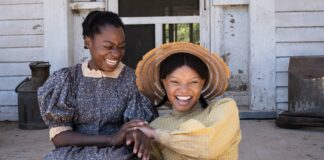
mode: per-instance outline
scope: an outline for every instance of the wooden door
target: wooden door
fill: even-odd
[[[249,16],[248,5],[243,4],[233,5],[226,5],[218,6],[212,4],[211,29],[211,50],[219,54],[229,66],[231,71],[231,76],[229,81],[229,85],[227,91],[224,96],[234,98],[237,102],[239,106],[244,107],[249,106],[249,58],[250,48]]]

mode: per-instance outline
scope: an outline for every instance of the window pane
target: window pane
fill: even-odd
[[[137,64],[139,60],[141,60],[143,55],[147,52],[155,47],[155,26],[151,24],[149,25],[125,25],[125,34],[126,42],[125,55],[123,59],[123,63],[132,68],[135,69]]]
[[[190,16],[199,15],[199,0],[120,0],[118,1],[119,9],[119,15],[122,17],[139,17],[160,16]]]
[[[199,36],[199,23],[192,23],[188,24],[163,24],[163,43],[178,42],[189,42],[197,44],[199,44],[200,39]]]

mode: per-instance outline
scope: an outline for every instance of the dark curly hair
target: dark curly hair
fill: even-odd
[[[117,27],[122,27],[124,30],[124,25],[122,21],[119,16],[115,13],[108,11],[93,11],[89,13],[85,19],[82,24],[83,32],[83,38],[89,37],[93,38],[94,35],[100,33],[101,31],[101,27],[105,26],[106,25],[111,25]]]

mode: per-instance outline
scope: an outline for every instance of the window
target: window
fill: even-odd
[[[163,43],[177,42],[181,41],[182,42],[189,42],[199,44],[199,23],[188,23],[186,24],[163,24]]]

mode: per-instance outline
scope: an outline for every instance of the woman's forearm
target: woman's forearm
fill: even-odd
[[[91,135],[79,133],[71,130],[66,131],[62,132],[55,136],[52,140],[54,144],[56,147],[71,146],[96,146],[100,147],[115,146],[119,146],[125,144],[125,137],[128,131],[129,130],[133,127],[137,127],[145,125],[147,123],[141,120],[132,120],[132,121],[125,123],[121,128],[116,134],[110,136],[108,135]]]
[[[113,136],[103,135],[89,135],[76,132],[72,131],[65,131],[55,136],[52,140],[55,147],[74,146],[80,146],[78,147],[87,146],[94,146],[103,147],[119,145],[115,143],[113,138],[111,137]]]

